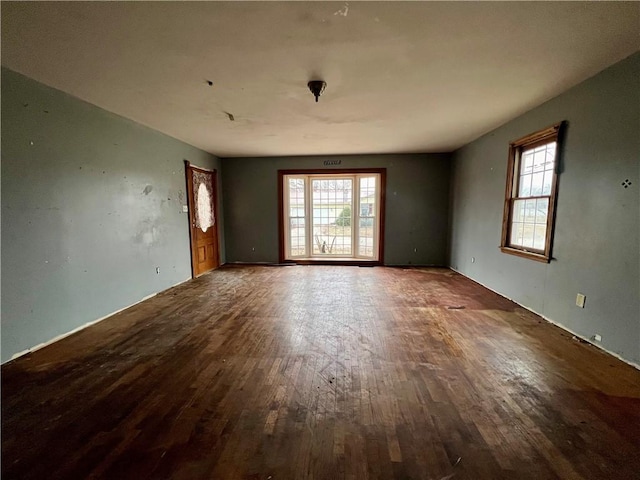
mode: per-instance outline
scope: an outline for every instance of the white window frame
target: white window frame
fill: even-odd
[[[283,256],[285,261],[307,260],[348,260],[380,262],[380,243],[382,212],[382,175],[379,171],[363,172],[354,173],[350,172],[340,173],[295,173],[282,175],[282,221],[284,251]],[[313,235],[313,195],[312,180],[335,180],[337,179],[351,179],[353,187],[352,191],[351,222],[352,228],[351,243],[351,255],[323,254],[313,253],[314,240]],[[304,197],[305,252],[300,255],[291,255],[291,219],[296,217],[291,217],[289,186],[289,179],[298,179],[303,180],[305,193]],[[373,216],[361,216],[360,178],[375,178],[375,207]],[[373,218],[373,243],[371,256],[360,254],[360,219]]]

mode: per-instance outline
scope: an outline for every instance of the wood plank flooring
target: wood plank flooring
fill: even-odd
[[[170,290],[50,346],[2,366],[2,479],[435,479],[640,479],[640,372],[559,329],[450,270],[311,266],[266,267],[226,267]]]

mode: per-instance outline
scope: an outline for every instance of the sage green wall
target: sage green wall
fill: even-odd
[[[451,253],[450,263],[453,268],[580,335],[588,339],[597,334],[602,335],[602,347],[640,365],[640,192],[640,54],[636,54],[455,152],[453,177]],[[499,250],[509,142],[562,120],[567,120],[566,141],[562,152],[553,258],[549,265],[501,253]],[[575,305],[577,292],[587,295],[584,310]],[[621,184],[628,179],[633,184],[625,189]]]
[[[388,265],[446,265],[446,258],[450,165],[449,154],[408,154],[404,155],[374,155],[295,157],[247,158],[223,159],[224,184],[225,224],[228,262],[259,262],[274,263],[279,261],[277,172],[282,169],[387,168],[386,207],[386,222],[384,263]],[[324,166],[325,160],[340,161],[340,165]]]
[[[2,73],[2,355],[3,362],[16,353],[35,346],[190,278],[189,228],[187,214],[182,212],[181,204],[186,204],[184,158],[203,167],[220,168],[219,160],[207,153],[3,68]]]

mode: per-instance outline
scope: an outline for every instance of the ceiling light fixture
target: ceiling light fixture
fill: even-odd
[[[315,101],[318,102],[318,100],[319,96],[323,93],[326,87],[326,82],[325,82],[321,80],[313,80],[308,82],[308,86],[311,92],[315,97]]]

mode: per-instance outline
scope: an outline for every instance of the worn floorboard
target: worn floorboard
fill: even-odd
[[[2,366],[2,479],[11,479],[375,479],[640,479],[640,372],[540,319],[536,316],[450,270],[315,266],[265,267],[226,267],[170,290],[43,349]]]

